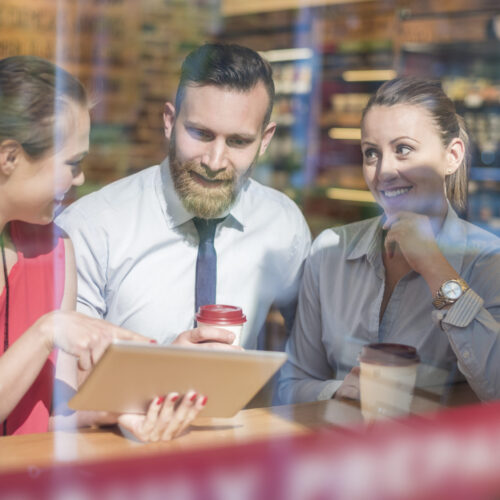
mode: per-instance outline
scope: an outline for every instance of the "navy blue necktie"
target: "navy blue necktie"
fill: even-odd
[[[217,224],[224,219],[202,219],[195,217],[193,221],[198,232],[199,236],[199,243],[196,267],[195,296],[195,312],[197,312],[200,306],[204,305],[215,304],[216,296],[217,258],[214,243],[215,232]]]

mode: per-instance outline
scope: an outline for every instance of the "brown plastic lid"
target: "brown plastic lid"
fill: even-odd
[[[196,315],[197,322],[215,325],[224,325],[228,326],[233,325],[239,325],[246,322],[246,317],[243,313],[241,308],[236,306],[219,304],[215,304],[211,305],[205,305],[200,307]]]
[[[420,358],[415,347],[407,345],[394,343],[374,343],[364,346],[359,357],[359,361],[364,363],[394,366],[408,366],[414,364],[419,363]]]

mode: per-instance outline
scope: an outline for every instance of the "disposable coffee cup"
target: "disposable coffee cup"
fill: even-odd
[[[360,394],[362,415],[367,422],[378,419],[397,418],[409,414],[420,358],[415,348],[404,344],[384,343],[375,343],[364,346],[359,357],[360,365]]]
[[[216,304],[201,306],[196,314],[197,326],[215,326],[233,332],[235,339],[232,345],[241,345],[241,337],[243,326],[246,321],[246,317],[243,313],[240,307],[229,305]]]

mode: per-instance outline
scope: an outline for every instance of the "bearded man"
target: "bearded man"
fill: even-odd
[[[191,52],[184,62],[174,105],[167,101],[164,111],[164,126],[169,145],[168,157],[162,164],[148,168],[82,198],[63,212],[56,221],[73,239],[78,270],[78,310],[89,315],[106,319],[116,324],[151,337],[161,344],[211,342],[231,344],[233,337],[226,331],[204,326],[195,329],[195,311],[206,302],[241,306],[246,317],[241,343],[244,348],[256,348],[270,307],[274,304],[279,307],[289,327],[293,319],[303,265],[310,248],[310,233],[302,214],[295,204],[283,194],[249,178],[252,170],[271,140],[277,125],[270,120],[274,97],[274,86],[270,65],[251,49],[235,45],[207,44]],[[212,294],[208,299],[198,294],[202,240],[211,248],[203,259],[210,261]],[[212,236],[205,242],[204,227],[212,227]]]

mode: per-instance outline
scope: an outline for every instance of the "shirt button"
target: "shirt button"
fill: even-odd
[[[468,359],[470,356],[470,354],[468,350],[466,350],[462,352],[462,355],[464,359]]]

